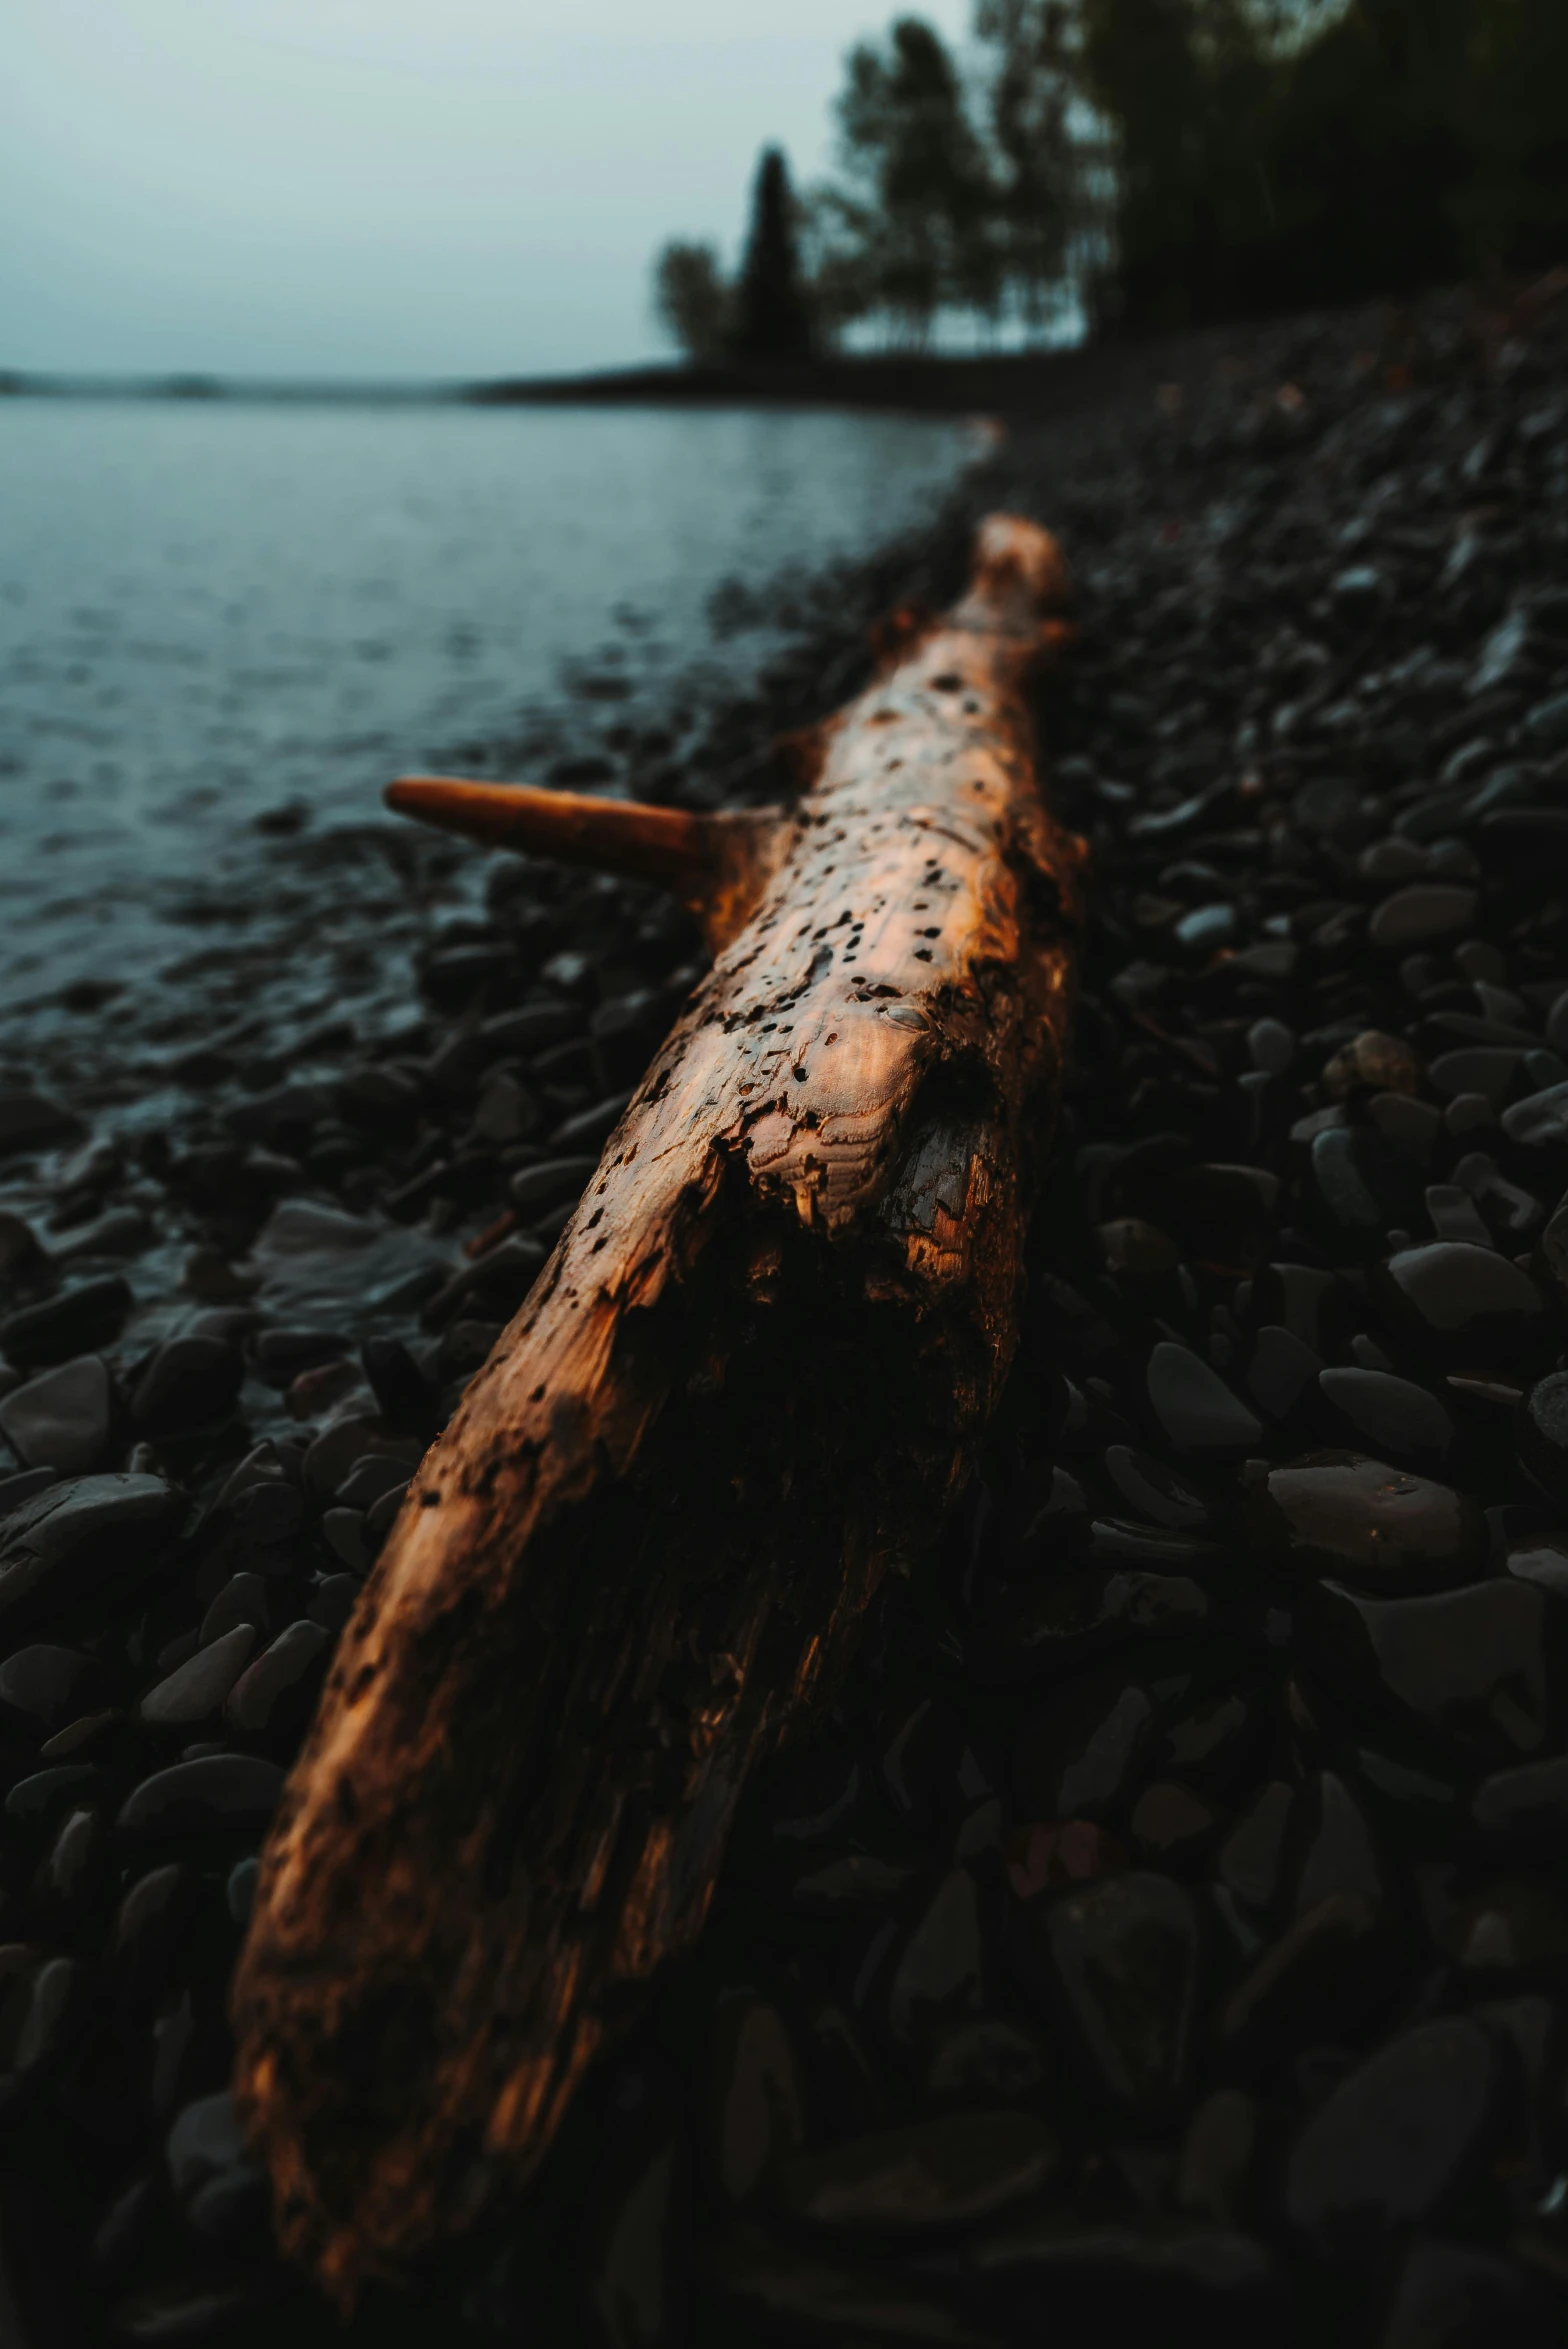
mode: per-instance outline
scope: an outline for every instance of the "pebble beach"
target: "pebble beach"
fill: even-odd
[[[1040,727],[1052,802],[1090,841],[1094,887],[1072,1071],[1035,1221],[1022,1341],[1007,1392],[956,1517],[881,1593],[825,1734],[777,1754],[749,1790],[699,1950],[637,2003],[529,2192],[399,2292],[373,2290],[347,2329],[271,2252],[267,2192],[234,2116],[226,2000],[264,1833],[333,1652],[420,1459],[538,1276],[657,1044],[704,967],[688,918],[643,887],[456,848],[373,815],[319,839],[284,805],[256,821],[256,873],[306,936],[323,886],[360,892],[375,1015],[251,989],[287,928],[103,1051],[87,1000],[0,1037],[0,2321],[25,2343],[423,2340],[614,2349],[919,2342],[991,2349],[1134,2333],[1419,2349],[1558,2341],[1568,2322],[1568,294],[1549,283],[1499,316],[1460,296],[1182,339],[1160,386],[1033,430],[1023,415],[918,529],[793,585],[781,646],[751,680],[686,679],[679,714],[582,695],[556,779],[701,808],[763,804],[785,786],[772,744],[859,689],[879,614],[953,594],[975,517],[1006,505],[1058,531],[1078,578],[1078,647],[1043,690]],[[471,772],[516,772],[516,740],[476,742]]]

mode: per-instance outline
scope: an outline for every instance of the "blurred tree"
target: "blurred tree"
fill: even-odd
[[[995,209],[1001,236],[1001,269],[1009,293],[1026,326],[1036,331],[1052,319],[1066,291],[1070,240],[1085,211],[1084,133],[1074,122],[1082,114],[1079,10],[1068,0],[975,0],[974,33],[982,54],[981,97],[998,164]]]
[[[818,346],[830,348],[847,327],[875,312],[878,300],[875,261],[878,242],[878,226],[873,206],[833,183],[824,183],[807,192],[800,209],[802,263]]]
[[[658,320],[689,361],[695,363],[713,359],[723,351],[729,336],[734,301],[713,245],[673,239],[662,248],[654,262],[654,300]]]
[[[1096,315],[1154,327],[1396,293],[1486,267],[1535,267],[1568,253],[1568,0],[973,0],[976,68],[970,99],[939,34],[912,15],[850,51],[837,107],[843,177],[795,207],[781,155],[764,156],[737,312],[709,247],[669,246],[659,265],[660,312],[686,350],[799,351],[874,317],[918,347],[942,308],[962,307],[993,323],[1005,306],[1037,332],[1070,286]]]
[[[1437,281],[1458,274],[1460,259],[1454,205],[1468,168],[1457,108],[1469,24],[1493,0],[1351,0],[1351,6],[1280,66],[1268,122],[1268,163],[1274,200],[1269,241],[1238,289],[1241,308],[1348,299]]]
[[[1089,97],[1113,127],[1117,151],[1117,279],[1122,309],[1134,321],[1169,326],[1224,313],[1238,306],[1252,253],[1269,240],[1278,214],[1267,140],[1267,115],[1278,77],[1267,38],[1245,0],[1082,0],[1084,78]]]
[[[751,226],[737,294],[733,346],[738,355],[755,358],[809,357],[813,341],[812,317],[803,286],[797,246],[797,209],[783,152],[771,146],[762,153],[754,186]]]
[[[1517,263],[1529,266],[1568,259],[1568,0],[1487,0],[1476,12],[1464,61],[1459,114],[1473,168],[1453,204],[1467,258],[1473,263]]]
[[[938,308],[952,302],[994,320],[1003,288],[1002,250],[996,231],[995,194],[984,149],[968,118],[958,73],[940,36],[919,18],[907,17],[895,21],[884,44],[860,43],[848,55],[845,87],[838,100],[842,158],[854,190],[837,201],[842,269],[858,280],[865,307],[885,314],[910,341],[925,343]]]

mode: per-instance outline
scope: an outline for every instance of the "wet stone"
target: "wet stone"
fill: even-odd
[[[1338,1127],[1318,1133],[1311,1144],[1311,1174],[1322,1207],[1342,1232],[1370,1236],[1383,1231],[1391,1216],[1407,1204],[1414,1190],[1408,1163],[1370,1127]]]
[[[1175,1870],[1198,1857],[1212,1839],[1218,1824],[1216,1813],[1195,1791],[1175,1781],[1161,1780],[1145,1788],[1131,1812],[1129,1830],[1133,1846],[1144,1860]]]
[[[928,2280],[910,2281],[890,2269],[885,2259],[845,2260],[804,2247],[795,2234],[779,2239],[755,2226],[736,2227],[704,2247],[703,2279],[730,2322],[757,2329],[766,2338],[905,2340],[929,2342],[933,2349],[974,2349],[984,2338],[933,2295]]]
[[[1180,951],[1194,958],[1208,955],[1234,942],[1238,928],[1236,909],[1228,903],[1218,902],[1193,908],[1175,923],[1171,933],[1173,942]]]
[[[1126,1445],[1111,1445],[1104,1454],[1102,1464],[1107,1477],[1128,1509],[1137,1517],[1174,1530],[1197,1531],[1209,1525],[1211,1512],[1208,1502],[1152,1456]]]
[[[1382,1601],[1365,1598],[1331,1583],[1323,1587],[1323,1662],[1463,1754],[1500,1763],[1537,1755],[1546,1740],[1551,1704],[1549,1628],[1553,1601],[1541,1587],[1509,1576],[1430,1596]]]
[[[1030,2113],[993,2112],[945,2114],[790,2160],[780,2172],[779,2193],[786,2207],[799,2218],[826,2228],[909,2234],[972,2227],[1015,2204],[1035,2196],[1051,2183],[1061,2163],[1058,2141],[1046,2123]]]
[[[107,1701],[113,1690],[113,1676],[99,1659],[66,1647],[39,1643],[18,1650],[0,1662],[0,1718],[31,1725],[40,1738]]]
[[[1150,1872],[1127,1872],[1055,1898],[1037,1913],[1056,1982],[1090,2080],[1114,2104],[1151,2119],[1171,2107],[1185,2086],[1191,2055],[1199,1939],[1197,1915],[1189,1896],[1167,1876]]]
[[[524,1140],[537,1131],[540,1120],[540,1105],[537,1095],[512,1072],[500,1069],[485,1084],[475,1109],[471,1131],[476,1140],[500,1146],[509,1145]]]
[[[161,1995],[176,1954],[202,1901],[202,1882],[196,1870],[176,1860],[139,1875],[121,1899],[110,1935],[106,1961],[115,1998],[132,2007],[149,2006]]]
[[[75,1137],[84,1130],[76,1115],[45,1095],[23,1086],[0,1086],[0,1158],[43,1149]]]
[[[1510,1140],[1526,1148],[1562,1150],[1568,1143],[1568,1082],[1553,1082],[1514,1103],[1502,1113],[1502,1129]],[[0,1325],[0,1345],[4,1340],[4,1325]]]
[[[1560,1883],[1538,1877],[1505,1878],[1471,1895],[1463,1904],[1453,1929],[1445,1938],[1450,1953],[1468,1976],[1496,1977],[1500,1986],[1519,1979],[1557,1979],[1568,1960],[1568,1893]]]
[[[1086,2221],[1067,2215],[1043,2218],[988,2237],[971,2257],[984,2304],[993,2302],[1013,2318],[1005,2337],[1016,2340],[1049,2307],[1053,2327],[1066,2339],[1090,2339],[1100,2330],[1107,2339],[1177,2338],[1245,2340],[1273,2314],[1278,2280],[1272,2256],[1263,2244],[1239,2230],[1211,2226],[1202,2220],[1153,2212],[1129,2218]]]
[[[863,1801],[866,1777],[859,1759],[851,1748],[825,1736],[779,1757],[761,1780],[758,1792],[772,1838],[786,1845],[814,1843],[843,1830]]]
[[[1377,1092],[1367,1104],[1367,1117],[1383,1141],[1423,1169],[1430,1165],[1443,1126],[1441,1113],[1430,1103],[1413,1099],[1397,1092]]]
[[[1088,1555],[1095,1560],[1114,1560],[1171,1574],[1217,1566],[1226,1554],[1219,1546],[1192,1535],[1113,1518],[1095,1518],[1089,1528]]]
[[[15,1474],[0,1478],[0,1521],[59,1480],[59,1473],[52,1469],[23,1470]]]
[[[550,1159],[519,1170],[511,1177],[508,1188],[512,1205],[525,1221],[530,1222],[558,1207],[576,1202],[596,1170],[597,1158],[585,1154],[571,1157]]]
[[[99,1356],[87,1355],[43,1373],[0,1399],[0,1429],[16,1454],[28,1467],[49,1467],[65,1475],[84,1474],[99,1464],[108,1448],[115,1409],[114,1387],[107,1366]]]
[[[1349,1452],[1324,1452],[1271,1471],[1250,1496],[1247,1515],[1255,1537],[1294,1571],[1337,1576],[1373,1592],[1396,1594],[1441,1588],[1461,1581],[1483,1568],[1489,1544],[1485,1520],[1476,1505],[1454,1489],[1388,1463]]]
[[[1525,1056],[1518,1048],[1476,1045],[1443,1053],[1433,1060],[1429,1072],[1434,1089],[1448,1100],[1473,1093],[1483,1096],[1494,1109],[1501,1110],[1512,1092]]]
[[[1010,1831],[1004,1842],[1009,1885],[1019,1900],[1030,1900],[1073,1883],[1086,1883],[1124,1868],[1129,1863],[1126,1849],[1117,1839],[1095,1823],[1079,1819],[1042,1821]]]
[[[721,2192],[733,2203],[746,2201],[785,2158],[799,2150],[805,2139],[804,2091],[796,2056],[781,2015],[772,2003],[747,1994],[731,1994],[720,2001],[715,2021],[710,2094],[713,2162]]]
[[[1561,1852],[1568,1841],[1568,1756],[1561,1755],[1492,1774],[1478,1787],[1471,1806],[1471,1817],[1478,1831],[1491,1842],[1539,1850],[1548,1857]]]
[[[1358,1091],[1415,1095],[1421,1090],[1422,1064],[1413,1047],[1403,1039],[1377,1030],[1366,1030],[1332,1055],[1323,1068],[1322,1083],[1331,1099],[1346,1100]]]
[[[970,1668],[981,1681],[1004,1682],[1069,1669],[1101,1649],[1133,1638],[1172,1637],[1199,1629],[1211,1610],[1207,1594],[1191,1576],[1129,1568],[1109,1571],[1088,1567],[1002,1587],[970,1637]]]
[[[815,1861],[795,1876],[789,1888],[790,1903],[801,1915],[832,1920],[889,1907],[901,1899],[915,1879],[916,1870],[869,1853],[855,1852],[827,1862]]]
[[[1375,908],[1367,928],[1372,944],[1390,953],[1403,953],[1447,939],[1460,937],[1474,931],[1478,895],[1474,888],[1452,884],[1420,882],[1394,892]]]
[[[1526,1272],[1495,1251],[1458,1242],[1438,1242],[1428,1246],[1400,1251],[1372,1273],[1374,1293],[1395,1325],[1429,1344],[1440,1359],[1468,1363],[1501,1360],[1533,1340],[1545,1314],[1541,1293]]]
[[[1098,1225],[1097,1234],[1106,1270],[1122,1282],[1153,1288],[1170,1279],[1176,1272],[1181,1260],[1179,1249],[1167,1233],[1141,1218],[1118,1218]]]
[[[1533,1385],[1520,1408],[1515,1427],[1520,1458],[1533,1476],[1555,1498],[1568,1501],[1568,1372],[1557,1372]]]
[[[1054,1818],[1106,1818],[1127,1795],[1155,1738],[1155,1705],[1142,1687],[1089,1682],[1062,1693],[1023,1721],[1014,1746],[1014,1799],[1023,1816]]]
[[[1452,1419],[1437,1398],[1426,1389],[1405,1379],[1372,1369],[1346,1367],[1323,1370],[1317,1383],[1325,1403],[1348,1437],[1393,1460],[1423,1467],[1441,1467],[1447,1459],[1455,1433]]]
[[[1442,1114],[1443,1129],[1454,1140],[1463,1140],[1495,1133],[1497,1122],[1496,1112],[1483,1094],[1461,1094],[1449,1101]]]
[[[123,1278],[113,1275],[81,1283],[37,1304],[21,1307],[0,1320],[0,1354],[22,1371],[42,1369],[110,1343],[117,1337],[132,1307],[132,1292]]]
[[[1425,1193],[1425,1207],[1436,1237],[1442,1241],[1455,1241],[1483,1247],[1492,1247],[1492,1237],[1484,1219],[1472,1196],[1457,1184],[1428,1186]]]
[[[1047,2055],[1041,2039],[1013,2022],[1000,2018],[978,2017],[955,2024],[938,2036],[925,2083],[933,2098],[1005,2103],[1035,2095],[1047,2076]]]
[[[243,2322],[271,2308],[282,2298],[286,2282],[281,2268],[262,2266],[235,2273],[190,2272],[128,2294],[113,2310],[116,2338],[133,2344],[217,2340]]]
[[[252,1351],[256,1375],[268,1386],[283,1392],[301,1372],[344,1359],[350,1350],[347,1340],[334,1332],[302,1328],[280,1328],[263,1331],[256,1337]]]
[[[291,1381],[285,1395],[285,1406],[291,1417],[301,1421],[315,1420],[343,1409],[350,1399],[369,1401],[359,1370],[351,1360],[345,1359],[301,1372]]]
[[[301,1496],[292,1483],[257,1483],[238,1496],[231,1509],[231,1529],[242,1550],[253,1554],[274,1552],[291,1541],[304,1525],[304,1508]],[[278,1571],[278,1561],[274,1558],[263,1558],[268,1571]]]
[[[234,1923],[243,1930],[249,1924],[259,1872],[259,1859],[252,1854],[235,1863],[225,1880],[225,1904]]]
[[[888,1995],[888,2019],[894,2038],[905,2045],[930,2033],[937,2023],[980,2008],[984,2000],[981,1914],[975,1879],[966,1868],[955,1868],[944,1878],[911,1931],[895,1964]]]
[[[1308,2046],[1335,2043],[1355,2030],[1390,1995],[1404,1955],[1380,1910],[1361,1893],[1342,1891],[1328,1894],[1293,1919],[1256,1960],[1227,2001],[1217,2021],[1217,2038],[1228,2059],[1246,2072],[1268,2070]]]
[[[394,1429],[378,1417],[352,1416],[334,1422],[311,1442],[304,1456],[303,1475],[306,1492],[322,1506],[330,1505],[337,1491],[359,1462],[369,1457],[385,1458],[399,1464],[405,1477],[417,1467],[424,1448],[420,1440]]]
[[[335,1633],[346,1627],[357,1605],[363,1584],[356,1575],[346,1572],[326,1575],[317,1585],[307,1610],[310,1621]]]
[[[1464,2242],[1433,2240],[1412,2245],[1400,2268],[1378,2349],[1489,2349],[1489,2345],[1507,2343],[1507,2349],[1548,2349],[1557,2332],[1557,2316],[1537,2283],[1516,2260],[1505,2259]]]
[[[1254,1068],[1270,1076],[1283,1076],[1291,1066],[1296,1056],[1297,1044],[1294,1032],[1282,1022],[1272,1018],[1264,1018],[1254,1022],[1247,1034],[1248,1053]]]
[[[987,1796],[991,1790],[972,1754],[963,1724],[947,1705],[924,1697],[894,1721],[882,1753],[881,1774],[884,1787],[897,1813],[922,1836],[929,1835],[942,1818]]]
[[[253,1650],[257,1637],[255,1626],[243,1622],[222,1633],[144,1695],[139,1706],[140,1718],[151,1727],[162,1729],[190,1729],[215,1717]]]
[[[1351,1892],[1363,1897],[1376,1909],[1386,1900],[1387,1882],[1371,1827],[1345,1781],[1332,1771],[1317,1774],[1307,1790],[1308,1838],[1294,1892],[1293,1906],[1299,1915],[1333,1893]]]
[[[1290,2152],[1284,2188],[1289,2224],[1318,2256],[1331,2262],[1374,2257],[1407,2230],[1433,2224],[1462,2192],[1470,2173],[1483,2155],[1497,2097],[1497,2054],[1483,2029],[1465,2017],[1447,2017],[1403,2034],[1354,2070],[1307,2122]]]
[[[7,1630],[57,1613],[108,1584],[129,1588],[160,1544],[171,1536],[184,1512],[184,1499],[161,1479],[142,1473],[80,1477],[56,1483],[0,1521],[0,1624]]]
[[[250,2153],[230,2091],[225,2090],[187,2104],[177,2115],[166,2139],[166,2164],[175,2201],[197,2233],[222,2242],[241,2237],[266,2216],[268,2184]]]
[[[42,2069],[76,2037],[90,1996],[86,1968],[68,1956],[47,1957],[32,1976],[10,2056],[11,2068],[20,2076]]]
[[[141,1781],[126,1799],[117,1821],[117,1831],[126,1842],[134,1843],[256,1831],[269,1820],[282,1788],[283,1772],[273,1763],[251,1755],[215,1754],[177,1763]]]
[[[566,1118],[549,1137],[551,1146],[563,1157],[584,1154],[591,1148],[597,1149],[606,1142],[629,1104],[633,1088],[628,1088]]]
[[[1193,2114],[1182,2143],[1173,2195],[1176,2208],[1221,2226],[1235,2226],[1245,2215],[1263,2118],[1255,2100],[1240,2089],[1222,2088],[1207,2096]]]
[[[244,1366],[237,1349],[215,1338],[187,1336],[173,1339],[158,1349],[135,1385],[130,1402],[130,1420],[135,1433],[153,1440],[184,1436],[223,1420],[243,1384]]]
[[[1168,1441],[1182,1454],[1204,1460],[1238,1458],[1256,1449],[1263,1433],[1260,1421],[1209,1366],[1184,1346],[1164,1340],[1153,1348],[1148,1367],[1147,1386],[1150,1406]]]
[[[354,1463],[344,1481],[333,1495],[335,1506],[365,1511],[389,1494],[403,1492],[409,1480],[408,1466],[404,1461],[384,1454],[369,1454]]]
[[[1258,1330],[1246,1376],[1247,1390],[1252,1400],[1268,1418],[1287,1422],[1315,1386],[1322,1367],[1321,1357],[1287,1329],[1277,1324],[1266,1324]]]
[[[1256,1718],[1245,1688],[1229,1688],[1178,1709],[1155,1752],[1161,1774],[1176,1773],[1206,1792],[1227,1787],[1251,1745]]]
[[[1161,1215],[1196,1264],[1238,1277],[1254,1271],[1267,1255],[1281,1188],[1279,1178],[1266,1168],[1213,1163],[1176,1169],[1158,1180]]]
[[[1070,1471],[1058,1465],[1045,1476],[1024,1480],[1009,1492],[999,1525],[1001,1571],[1010,1576],[1051,1570],[1066,1552],[1081,1549],[1087,1537],[1090,1510],[1082,1484]]]
[[[1509,1546],[1505,1558],[1505,1572],[1525,1581],[1535,1583],[1568,1600],[1568,1534],[1556,1537],[1541,1536]]]
[[[14,1288],[26,1288],[47,1280],[51,1260],[27,1220],[9,1210],[0,1209],[0,1286],[8,1292]]]
[[[367,1340],[361,1351],[361,1362],[383,1418],[391,1425],[416,1433],[434,1432],[433,1399],[430,1386],[406,1345],[396,1338],[378,1337]]]

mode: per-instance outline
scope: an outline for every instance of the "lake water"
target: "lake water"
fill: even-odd
[[[868,551],[924,517],[951,484],[969,449],[961,427],[916,419],[810,413],[16,401],[0,402],[0,1038],[14,1054],[59,1017],[126,1023],[146,995],[221,968],[225,930],[259,940],[280,882],[253,827],[256,816],[293,801],[318,825],[379,817],[379,789],[396,772],[440,765],[482,772],[489,746],[546,734],[580,688],[649,714],[695,666],[739,684],[779,641],[765,621],[719,633],[710,617],[727,581],[756,586]],[[308,829],[287,883],[296,908],[310,862]],[[320,916],[325,929],[354,922],[332,885]]]

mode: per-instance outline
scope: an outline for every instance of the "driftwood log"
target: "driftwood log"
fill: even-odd
[[[549,1264],[421,1467],[350,1623],[269,1839],[234,1994],[241,2104],[273,2175],[280,2240],[341,2302],[474,2217],[498,2180],[526,2178],[633,1988],[699,1934],[744,1778],[758,1754],[821,1711],[879,1580],[930,1542],[999,1390],[1016,1337],[1022,1242],[1069,1031],[1083,850],[1043,802],[1026,683],[1065,628],[1066,567],[1044,531],[1002,515],[982,525],[969,594],[890,657],[877,681],[815,737],[815,781],[795,806],[760,817],[708,818],[494,787],[408,780],[390,801],[486,839],[663,877],[702,911],[717,958],[633,1098]]]

